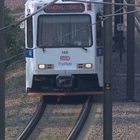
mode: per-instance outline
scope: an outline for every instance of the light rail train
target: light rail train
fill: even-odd
[[[103,38],[102,40],[103,25],[100,18],[103,8],[102,4],[87,3],[93,0],[88,0],[84,3],[80,2],[76,2],[64,1],[59,0],[54,4],[46,7],[45,9],[31,17],[26,20],[24,25],[25,29],[25,37],[26,59],[26,91],[28,95],[35,95],[58,96],[83,95],[102,94],[103,82]],[[34,12],[53,1],[49,0],[28,0],[25,5],[25,18]],[[100,0],[98,0],[98,2],[103,2]]]

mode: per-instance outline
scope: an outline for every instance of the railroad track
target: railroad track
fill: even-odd
[[[17,140],[23,140],[27,139],[32,132],[33,130],[36,126],[38,122],[43,114],[44,110],[45,110],[46,106],[45,98],[43,96],[41,100],[41,101],[38,107],[36,112],[33,117],[32,117],[30,121],[23,131],[18,137]]]
[[[83,108],[74,126],[68,135],[66,139],[69,140],[71,140],[76,139],[76,138],[79,134],[81,130],[84,125],[84,124],[89,112],[90,112],[91,104],[92,106],[91,100],[89,97],[88,99],[83,107]],[[42,99],[42,102],[41,102],[39,107],[38,108],[37,112],[33,118],[31,120],[25,129],[22,133],[17,139],[18,140],[20,140],[27,139],[30,134],[32,133],[33,129],[36,125],[39,120],[42,116],[43,113],[47,106],[47,102],[46,104],[45,99]],[[140,31],[140,17],[139,13],[135,13],[135,23],[138,30]]]
[[[37,123],[42,119],[43,115],[47,115],[48,114],[44,113],[45,109],[47,109],[47,104],[45,98],[46,97],[43,97],[41,102],[35,114],[28,124],[27,126],[17,139],[17,140],[21,140],[28,139],[31,134],[34,133],[34,128],[37,127],[39,127],[37,126],[41,124]],[[69,140],[71,140],[76,139],[76,138],[80,132],[85,123],[86,120],[88,116],[89,111],[90,113],[90,107],[91,109],[92,101],[91,103],[92,98],[89,96],[83,104],[78,118],[74,126],[69,133],[66,139]]]
[[[92,101],[91,97],[89,97],[86,102],[85,105],[84,105],[79,117],[75,125],[67,138],[67,140],[72,140],[76,139],[84,125],[86,121],[90,111],[92,103]]]

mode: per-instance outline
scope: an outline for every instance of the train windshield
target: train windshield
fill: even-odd
[[[91,47],[93,42],[92,36],[91,19],[89,15],[85,14],[83,15],[43,15],[39,16],[38,21],[38,27],[37,46],[39,47],[80,47]]]

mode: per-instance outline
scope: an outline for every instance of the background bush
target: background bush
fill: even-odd
[[[21,32],[19,26],[6,30],[4,33],[5,35],[5,48],[6,58],[7,62],[6,60],[5,65],[7,67],[9,65],[14,61],[21,58],[22,55],[18,55],[24,51],[24,39],[21,35]],[[5,26],[10,25],[10,24],[15,22],[15,18],[13,17],[10,9],[6,7],[4,7],[4,24]]]

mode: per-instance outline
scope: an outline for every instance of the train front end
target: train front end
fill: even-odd
[[[88,10],[89,4],[66,2],[59,1],[51,6],[49,6],[31,18],[27,20],[26,24],[27,26],[26,33],[27,31],[26,42],[26,90],[29,95],[36,95],[57,96],[82,95],[101,94],[103,83],[103,45],[97,45],[97,32],[96,19],[97,11],[94,5],[90,5],[92,10]],[[25,5],[29,8],[33,8],[29,11],[34,11],[42,7],[45,3],[43,4],[39,2],[32,2],[32,4]]]

